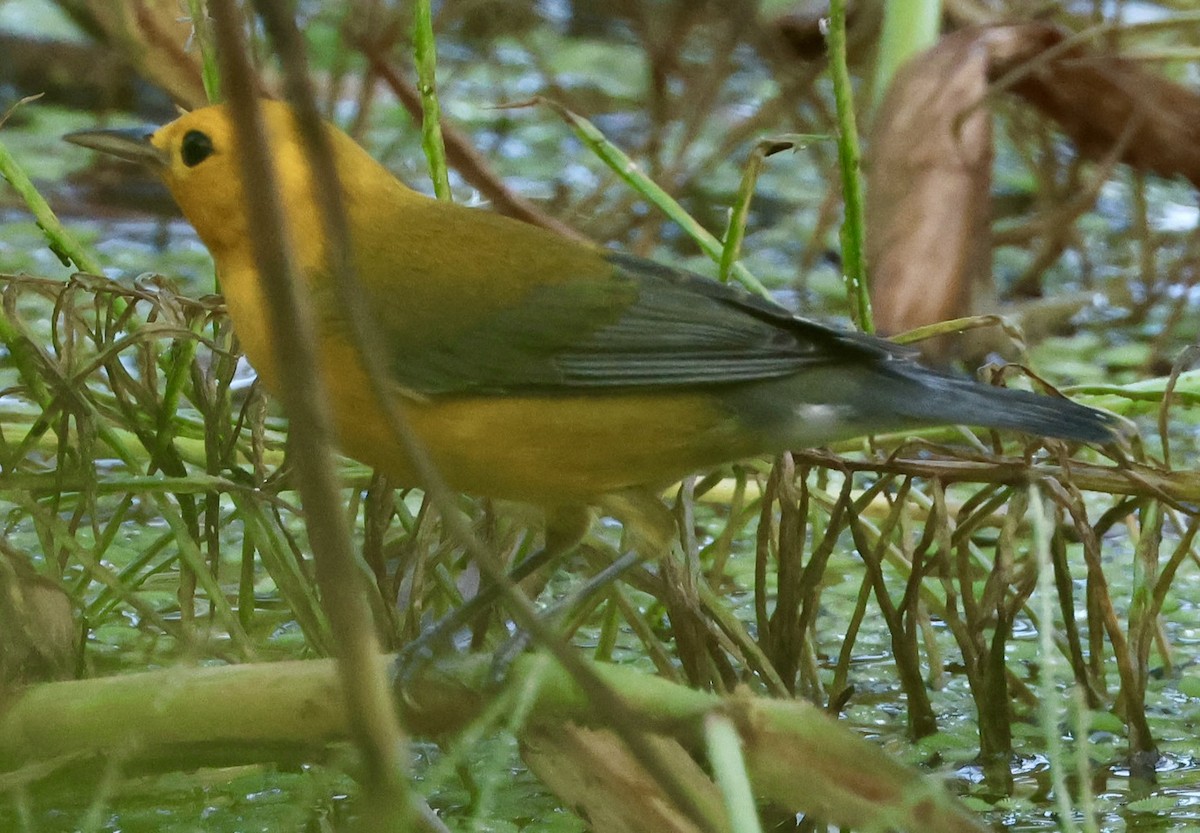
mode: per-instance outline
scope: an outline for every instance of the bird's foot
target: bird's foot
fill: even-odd
[[[570,613],[590,603],[624,573],[643,561],[638,553],[631,551],[618,558],[590,579],[575,592],[555,605],[541,617],[552,623],[566,619]],[[519,629],[497,649],[493,656],[489,673],[489,682],[497,686],[504,681],[512,664],[532,643],[532,635]]]
[[[469,624],[495,601],[501,592],[494,582],[484,585],[476,595],[435,623],[399,651],[392,670],[393,690],[402,697],[406,689],[428,665],[449,650],[454,636],[458,631]],[[542,549],[532,554],[513,567],[508,576],[509,582],[518,582],[558,556],[557,550]]]
[[[399,650],[391,670],[391,678],[393,690],[401,698],[421,673],[439,656],[448,652],[454,633],[467,622],[467,618],[456,615],[471,604],[467,603],[437,622]]]

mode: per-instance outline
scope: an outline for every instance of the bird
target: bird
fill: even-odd
[[[559,550],[569,549],[587,531],[580,508],[652,505],[662,489],[688,475],[730,462],[877,433],[959,424],[1097,444],[1116,443],[1123,432],[1119,418],[1068,399],[993,386],[920,364],[914,353],[889,341],[805,318],[758,294],[654,261],[565,237],[488,211],[430,198],[408,187],[344,132],[327,124],[349,226],[349,255],[375,344],[383,345],[390,402],[380,402],[335,303],[315,303],[318,365],[329,395],[337,439],[345,454],[383,470],[396,483],[420,486],[416,468],[390,429],[384,408],[397,406],[446,484],[463,493],[533,504],[545,510]],[[227,308],[243,350],[268,390],[278,392],[279,376],[268,326],[268,298],[252,253],[231,110],[220,104],[194,110],[159,128],[79,131],[63,137],[75,144],[143,163],[158,174],[212,256]],[[262,101],[262,113],[298,272],[314,297],[331,298],[331,270],[315,186],[294,111],[284,102]]]

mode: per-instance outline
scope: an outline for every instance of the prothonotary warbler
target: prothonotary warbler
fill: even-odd
[[[908,352],[880,338],[839,330],[795,315],[763,297],[658,263],[574,241],[493,213],[427,198],[405,186],[343,132],[328,127],[349,217],[353,266],[395,385],[396,400],[446,482],[460,491],[560,508],[603,503],[606,496],[657,490],[690,473],[733,460],[880,432],[950,424],[965,424],[1093,443],[1108,443],[1120,434],[1116,417],[1061,398],[993,387],[921,367]],[[234,328],[251,363],[269,390],[277,383],[262,285],[253,261],[229,110],[214,106],[193,111],[158,129],[80,132],[66,137],[74,143],[146,163],[157,171],[213,256]],[[414,476],[332,305],[317,309],[320,361],[343,451],[403,482]],[[297,263],[315,294],[330,281],[317,199],[292,112],[284,103],[264,102],[264,116]]]

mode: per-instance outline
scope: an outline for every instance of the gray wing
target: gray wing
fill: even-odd
[[[607,280],[570,280],[538,284],[515,305],[502,309],[472,327],[393,357],[396,380],[408,389],[427,394],[567,393],[572,390],[602,388],[664,388],[736,384],[791,375],[807,367],[850,361],[881,361],[898,355],[892,345],[881,340],[845,332],[794,316],[778,305],[737,288],[633,256],[614,254],[605,256],[614,269]]]

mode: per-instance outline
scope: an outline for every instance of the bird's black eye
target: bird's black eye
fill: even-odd
[[[211,139],[205,133],[195,130],[191,130],[184,135],[181,145],[181,157],[184,164],[188,167],[194,167],[212,154],[214,150]]]

